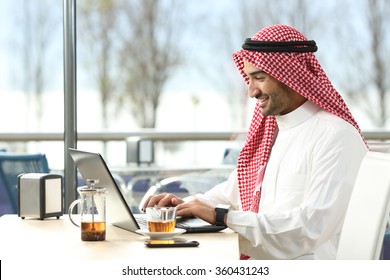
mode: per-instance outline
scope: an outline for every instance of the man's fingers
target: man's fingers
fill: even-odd
[[[164,193],[149,197],[145,202],[142,209],[144,212],[147,207],[152,207],[156,206],[156,205],[160,207],[167,206],[175,206],[183,202],[181,199],[172,194]]]
[[[144,212],[147,207],[152,207],[158,204],[158,202],[167,194],[158,194],[160,195],[151,196],[147,198],[143,206],[142,210],[143,210]]]

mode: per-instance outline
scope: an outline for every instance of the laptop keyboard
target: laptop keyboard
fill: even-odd
[[[184,228],[191,226],[203,226],[210,225],[210,224],[200,219],[182,218],[178,218],[176,222],[176,227],[183,228]],[[135,218],[139,226],[139,227],[143,229],[148,227],[146,217],[145,215],[135,215]]]
[[[144,216],[135,216],[135,218],[137,222],[141,228],[146,228],[148,227],[146,217]],[[177,226],[188,226],[193,224],[194,223],[190,223],[188,219],[182,219],[181,221],[177,220],[176,223]],[[203,222],[200,220],[199,224],[204,224],[207,222]]]
[[[136,215],[135,218],[140,228],[143,229],[148,227],[147,225],[147,221],[145,216],[142,216]]]

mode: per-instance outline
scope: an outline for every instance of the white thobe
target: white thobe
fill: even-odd
[[[276,117],[279,130],[270,155],[263,181],[259,209],[258,213],[242,211],[237,182],[237,170],[233,171],[228,180],[216,186],[205,194],[195,195],[198,199],[214,206],[220,203],[231,205],[233,209],[227,215],[227,226],[239,234],[240,252],[249,256],[254,259],[335,259],[343,221],[360,164],[367,151],[366,145],[358,132],[351,124],[308,101],[299,108],[288,114]]]

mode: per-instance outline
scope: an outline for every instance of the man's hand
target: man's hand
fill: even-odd
[[[168,193],[163,193],[161,194],[155,195],[148,198],[145,202],[142,208],[143,212],[148,207],[152,207],[156,206],[156,205],[160,207],[167,206],[176,206],[184,202],[182,199],[172,194]]]
[[[210,223],[211,224],[215,224],[216,218],[215,208],[209,205],[203,203],[196,199],[192,200],[188,202],[184,202],[181,198],[169,193],[164,193],[152,196],[147,199],[144,204],[142,210],[145,211],[146,207],[161,206],[159,207],[168,206],[177,206],[177,216],[195,216],[200,218]]]
[[[195,199],[188,202],[182,203],[177,206],[177,215],[180,216],[195,216],[200,218],[210,223],[211,224],[215,224],[216,218],[215,208],[209,205],[203,203],[196,199]]]

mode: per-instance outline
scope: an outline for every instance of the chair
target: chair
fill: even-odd
[[[222,163],[222,164],[229,165],[236,165],[237,163],[238,157],[241,150],[236,148],[226,148],[224,152]]]
[[[390,227],[389,225],[385,233],[383,243],[382,252],[382,256],[381,254],[382,259],[386,260],[390,260]]]
[[[126,194],[125,196],[128,203],[133,213],[140,213],[138,206],[140,202],[144,195],[148,190],[155,182],[159,180],[160,179],[155,178],[154,175],[133,175],[128,181],[126,188]]]
[[[18,200],[17,179],[20,174],[25,173],[49,173],[48,161],[45,154],[14,154],[2,153],[0,156],[0,187],[3,187],[3,191],[8,195],[8,201],[11,207],[8,207],[12,213],[17,213],[18,205]]]
[[[361,164],[351,197],[348,207],[339,243],[337,255],[336,259],[363,260],[379,259],[383,243],[385,230],[389,215],[390,207],[390,154],[368,151]]]

